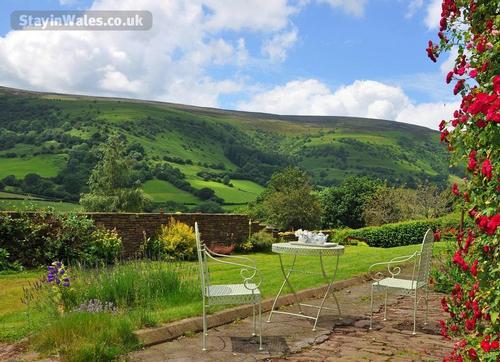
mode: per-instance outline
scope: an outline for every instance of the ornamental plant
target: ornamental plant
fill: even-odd
[[[476,360],[497,362],[500,358],[499,344],[500,336],[500,285],[499,230],[500,218],[499,209],[500,175],[499,170],[500,134],[499,129],[500,115],[499,34],[500,19],[498,2],[489,0],[443,0],[438,44],[428,41],[427,54],[434,63],[442,53],[457,50],[454,66],[446,76],[446,82],[453,85],[453,93],[462,97],[460,108],[455,111],[451,120],[440,122],[441,141],[447,143],[454,165],[462,164],[467,171],[463,183],[452,185],[452,193],[463,205],[474,223],[472,227],[458,231],[456,238],[456,249],[452,261],[457,280],[450,295],[442,299],[443,309],[450,314],[448,320],[441,322],[443,337],[455,339],[454,350],[443,360],[448,361]]]

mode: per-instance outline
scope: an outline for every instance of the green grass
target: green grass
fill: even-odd
[[[200,189],[206,187],[213,189],[218,197],[223,198],[225,202],[232,203],[245,203],[253,201],[264,188],[259,185],[250,181],[237,180],[233,183],[234,187],[229,186],[215,181],[206,181],[199,179],[191,179],[190,182],[194,187]]]
[[[190,193],[183,190],[179,189],[170,183],[166,181],[154,179],[155,180],[149,180],[143,184],[143,188],[144,192],[152,197],[154,201],[160,202],[163,201],[174,201],[180,203],[190,204],[199,202],[199,199]]]
[[[136,285],[140,280],[134,281],[134,274],[129,270],[119,270],[120,278],[108,273],[102,273],[94,278],[104,278],[76,296],[77,300],[96,297],[115,301],[118,305],[131,307],[126,314],[119,314],[115,318],[126,318],[133,328],[138,328],[145,324],[150,325],[200,315],[202,310],[198,292],[197,262],[186,262],[177,266],[180,278],[186,286],[169,296],[168,294],[151,296],[155,291],[162,290],[157,286],[152,289],[154,281],[143,283],[142,287]],[[29,331],[25,316],[25,307],[20,301],[23,285],[43,274],[34,272],[7,275],[0,275],[0,326],[0,341],[20,339]],[[388,260],[394,257],[413,253],[421,245],[412,245],[392,248],[374,248],[366,246],[346,246],[345,255],[340,258],[338,281],[365,273],[370,265],[376,262]],[[260,288],[265,298],[270,298],[275,295],[283,279],[279,265],[278,255],[270,253],[256,253],[247,256],[255,261],[262,274],[263,281]],[[214,264],[211,267],[211,279],[213,284],[240,283],[239,274],[235,269],[226,265]],[[298,289],[308,288],[321,285],[325,282],[320,275],[297,275],[291,277]],[[318,259],[313,257],[302,257],[297,260],[296,268],[311,271],[319,271]],[[435,255],[445,248],[444,242],[435,243]],[[159,268],[152,261],[147,270],[152,273]],[[331,271],[334,263],[326,263],[327,269]],[[79,282],[84,283],[92,278],[86,277]],[[76,334],[78,326],[74,325]],[[150,291],[145,290],[149,285]],[[162,278],[155,277],[155,281]],[[167,279],[163,285],[168,284]]]
[[[14,175],[18,178],[22,178],[29,173],[36,173],[44,177],[53,177],[57,175],[58,171],[62,168],[65,163],[66,156],[62,155],[40,155],[36,156],[23,158],[0,158],[0,178],[3,178],[9,175]]]
[[[31,211],[40,210],[44,209],[51,208],[58,212],[71,212],[82,211],[81,205],[59,201],[51,201],[31,199],[21,200],[16,200],[0,199],[0,210],[9,211]]]

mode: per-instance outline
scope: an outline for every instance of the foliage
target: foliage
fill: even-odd
[[[21,213],[15,216],[7,215],[0,215],[0,248],[6,249],[9,254],[9,262],[13,263],[17,262],[26,267],[34,267],[46,265],[53,260],[67,260],[73,262],[79,261],[83,263],[110,262],[110,256],[116,257],[121,251],[121,240],[116,233],[97,230],[92,220],[84,216],[73,214],[57,214],[49,211],[36,213]]]
[[[102,228],[98,228],[92,232],[92,242],[89,248],[89,253],[94,257],[96,262],[102,261],[107,264],[111,264],[115,262],[119,257],[121,253],[122,249],[122,241],[116,230],[117,229],[110,230]]]
[[[277,241],[274,239],[273,235],[268,232],[262,230],[252,234],[244,244],[245,246],[241,248],[246,251],[261,252],[271,252],[272,244]],[[250,245],[250,250],[249,248]]]
[[[345,227],[358,228],[364,226],[363,210],[365,206],[375,192],[379,183],[366,177],[349,177],[344,180],[340,186],[327,188],[321,194],[321,202],[324,212],[322,222],[324,228],[334,228]]]
[[[424,235],[429,228],[434,230],[454,227],[458,224],[458,219],[444,217],[443,218],[422,220],[410,221],[388,224],[380,226],[367,227],[358,229],[341,229],[330,234],[330,240],[343,244],[349,244],[351,240],[362,241],[373,247],[393,247],[421,243]]]
[[[81,196],[80,202],[87,211],[116,212],[116,211],[135,212],[142,211],[148,201],[142,190],[138,188],[134,179],[131,166],[131,159],[125,156],[125,143],[119,137],[111,136],[106,144],[102,148],[102,156],[92,172],[89,180],[90,192]]]
[[[282,230],[305,228],[313,228],[319,225],[322,210],[317,197],[313,192],[310,177],[303,171],[297,168],[289,167],[282,171],[276,172],[268,183],[267,188],[259,198],[258,203],[261,209],[263,216],[267,222]]]
[[[6,249],[0,248],[0,272],[7,271],[20,271],[23,269],[19,262],[15,261],[13,262],[9,260],[10,254]]]
[[[224,209],[220,206],[220,204],[214,201],[210,200],[206,201],[204,201],[200,203],[196,206],[191,209],[192,212],[211,213],[224,213]]]
[[[195,234],[193,228],[171,217],[168,224],[161,226],[157,239],[161,242],[163,248],[163,252],[168,256],[174,259],[189,260],[196,258],[196,243]]]
[[[429,218],[434,218],[439,217],[450,211],[450,203],[449,192],[445,191],[441,191],[434,185],[420,185],[416,190],[398,187],[389,187],[384,185],[379,187],[365,206],[363,212],[363,216],[367,225],[374,226],[414,219]]]
[[[179,305],[188,300],[198,301],[200,297],[198,285],[194,276],[195,272],[194,268],[163,262],[151,262],[133,261],[99,269],[85,269],[78,265],[68,268],[56,261],[48,267],[48,276],[42,284],[37,283],[34,290],[27,290],[32,297],[29,306],[29,313],[47,315],[44,324],[35,331],[32,342],[35,349],[47,353],[60,353],[64,360],[113,360],[119,355],[139,346],[133,334],[134,329],[147,325],[157,324],[156,318],[147,312],[153,308],[165,308]]]
[[[447,143],[454,165],[462,165],[467,169],[465,183],[459,187],[456,183],[452,188],[453,194],[463,202],[464,207],[478,226],[457,233],[456,251],[452,260],[459,274],[450,296],[442,300],[443,309],[450,314],[449,320],[442,322],[442,335],[456,337],[458,341],[447,359],[459,361],[465,359],[488,361],[497,361],[500,357],[500,320],[499,315],[500,305],[499,230],[500,221],[499,204],[500,176],[499,172],[500,162],[500,127],[500,59],[498,55],[500,50],[500,20],[498,2],[482,0],[443,0],[438,44],[433,44],[431,40],[427,49],[428,56],[435,62],[438,55],[456,49],[455,64],[446,77],[446,83],[454,83],[454,94],[460,94],[462,102],[450,121],[442,121],[439,127],[441,131],[441,140]]]

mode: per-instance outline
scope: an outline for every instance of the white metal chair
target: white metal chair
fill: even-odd
[[[261,294],[258,288],[261,283],[261,278],[260,273],[253,260],[244,257],[218,254],[212,251],[201,241],[198,223],[195,223],[195,228],[198,258],[199,262],[203,305],[203,344],[202,349],[206,351],[207,321],[206,309],[211,306],[215,305],[230,304],[253,304],[253,331],[252,336],[256,336],[256,307],[258,304],[259,326],[259,350],[263,350],[262,343],[262,321]],[[210,279],[208,260],[212,260],[219,263],[241,267],[239,274],[243,280],[243,284],[234,284],[212,285]],[[224,260],[228,258],[236,262]]]
[[[427,324],[428,314],[428,282],[431,265],[434,241],[434,236],[432,230],[428,229],[424,237],[420,250],[410,255],[397,257],[387,262],[382,262],[371,265],[368,272],[375,281],[372,285],[371,294],[370,321],[370,330],[372,329],[373,315],[373,300],[374,290],[382,289],[385,293],[384,322],[387,318],[387,298],[388,290],[395,290],[401,294],[405,295],[409,295],[414,299],[413,324],[413,334],[416,334],[416,314],[418,304],[421,298],[424,298],[426,305],[425,320],[424,324]],[[396,277],[401,273],[401,267],[396,265],[406,263],[413,260],[413,270],[411,279],[401,279]],[[387,266],[387,270],[391,277],[384,277],[383,272],[377,272],[374,276],[371,269],[378,269],[383,265]]]

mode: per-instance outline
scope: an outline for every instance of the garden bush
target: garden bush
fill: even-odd
[[[421,243],[425,232],[430,228],[434,230],[446,228],[457,228],[459,223],[458,219],[454,217],[444,217],[435,219],[410,221],[383,225],[378,227],[367,227],[359,229],[341,229],[337,231],[333,231],[330,236],[331,241],[343,244],[350,244],[352,239],[365,242],[370,246],[375,247],[393,247]]]
[[[167,256],[174,259],[187,260],[193,260],[196,256],[196,243],[195,234],[193,228],[171,217],[168,224],[161,226],[160,231],[157,238],[161,245],[163,250],[159,250]]]
[[[12,263],[17,262],[24,267],[36,267],[46,265],[55,260],[60,260],[85,263],[110,262],[120,254],[122,246],[120,237],[115,233],[97,229],[93,221],[85,216],[74,214],[63,215],[48,211],[49,212],[23,213],[13,216],[6,214],[0,214],[0,248],[5,249],[9,254],[8,261]]]
[[[251,244],[251,251],[256,252],[270,252],[272,248],[272,245],[275,241],[273,235],[269,233],[264,230],[262,230],[253,234],[249,237],[247,242]]]

